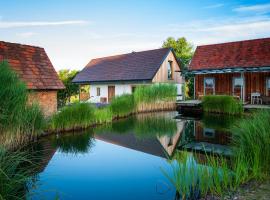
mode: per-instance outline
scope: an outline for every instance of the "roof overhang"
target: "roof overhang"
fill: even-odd
[[[233,73],[250,72],[270,72],[270,66],[266,66],[264,67],[234,67],[230,68],[212,69],[208,69],[190,70],[185,73],[198,74],[216,74],[229,73]]]
[[[117,84],[144,84],[151,83],[152,81],[152,79],[148,79],[150,80],[114,80],[98,81],[71,81],[76,84],[79,84],[84,85],[82,84],[88,85],[86,84],[96,85],[100,84],[100,85]]]

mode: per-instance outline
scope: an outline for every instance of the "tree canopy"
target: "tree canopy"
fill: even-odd
[[[168,37],[163,43],[162,47],[168,47],[173,49],[177,58],[180,59],[184,66],[181,66],[185,68],[186,68],[192,57],[194,53],[193,46],[192,44],[187,41],[185,37],[181,37],[177,39],[176,39],[172,37]]]
[[[79,71],[75,70],[63,69],[58,72],[58,75],[61,80],[65,86],[66,88],[63,90],[59,90],[58,95],[58,104],[61,106],[65,105],[66,103],[70,101],[70,98],[71,96],[79,94],[79,85],[72,83],[73,78],[77,75]]]

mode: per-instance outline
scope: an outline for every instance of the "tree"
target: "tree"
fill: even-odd
[[[73,70],[63,69],[58,72],[59,79],[60,78],[64,84],[66,88],[63,90],[59,90],[57,96],[58,94],[58,105],[61,106],[65,105],[66,103],[70,102],[70,97],[74,95],[78,95],[79,93],[79,85],[77,84],[72,83],[72,81],[76,75],[77,75],[79,71],[75,70]]]
[[[183,37],[176,39],[172,37],[168,37],[163,43],[162,47],[168,48],[172,48],[174,50],[176,57],[180,60],[183,65],[184,66],[180,66],[184,69],[187,69],[187,66],[192,58],[194,53],[193,49],[193,45],[186,40],[187,39]]]
[[[192,44],[187,41],[185,37],[183,37],[176,39],[172,37],[168,37],[163,43],[162,47],[167,48],[172,48],[174,51],[177,58],[180,62],[182,64],[181,69],[182,71],[185,76],[186,84],[186,85],[184,88],[186,94],[186,92],[189,93],[184,95],[188,98],[190,98],[193,96],[194,88],[194,82],[193,78],[194,76],[188,73],[187,74],[188,65],[192,58],[194,53],[193,46]],[[186,89],[186,86],[187,87],[189,88]]]

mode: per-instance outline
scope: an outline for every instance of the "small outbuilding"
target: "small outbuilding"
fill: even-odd
[[[181,87],[183,82],[180,72],[180,65],[172,49],[168,48],[160,48],[162,49],[157,49],[138,52],[134,52],[126,54],[93,59],[86,66],[74,79],[73,82],[82,85],[90,85],[89,94],[89,101],[95,103],[107,103],[111,101],[114,96],[118,96],[124,94],[130,94],[135,91],[136,87],[140,85],[144,85],[156,83],[167,83],[176,84],[178,91],[178,97],[182,95]]]
[[[0,40],[0,62],[6,60],[14,71],[18,74],[19,78],[26,83],[27,87],[31,92],[29,94],[29,102],[37,101],[40,105],[45,115],[48,116],[52,114],[57,111],[57,91],[65,88],[63,84],[59,78],[51,62],[44,49],[39,47],[32,46],[6,42]]]
[[[245,103],[257,103],[259,104],[264,103],[268,104],[270,99],[270,38],[261,38],[263,39],[258,39],[216,44],[206,45],[197,47],[193,58],[189,67],[189,71],[195,75],[195,97],[198,99],[205,95],[216,95],[220,94],[231,95],[241,100]]]

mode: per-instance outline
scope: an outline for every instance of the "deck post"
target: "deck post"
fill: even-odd
[[[194,87],[193,85],[194,89],[193,87],[194,91],[193,92],[194,98],[193,98],[195,101],[196,97],[196,81],[195,74],[193,79],[194,79],[193,83],[194,81]]]

